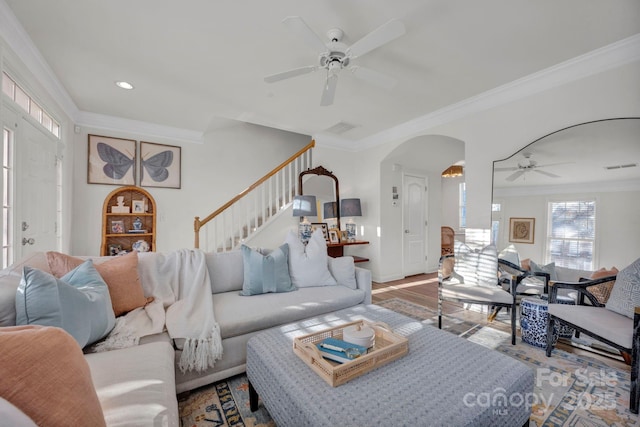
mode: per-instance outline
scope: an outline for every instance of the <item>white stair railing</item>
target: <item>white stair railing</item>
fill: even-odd
[[[206,251],[227,251],[235,249],[244,241],[254,234],[258,232],[292,203],[294,197],[298,192],[298,177],[300,173],[310,168],[312,164],[312,149],[316,143],[312,140],[309,144],[288,159],[262,178],[205,218],[195,217],[194,224],[195,239],[194,248],[201,248]]]

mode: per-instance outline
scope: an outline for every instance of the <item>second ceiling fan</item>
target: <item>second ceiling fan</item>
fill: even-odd
[[[335,95],[338,74],[343,69],[347,69],[352,72],[354,76],[375,85],[388,89],[392,88],[396,82],[394,78],[371,69],[352,64],[352,60],[369,52],[405,34],[405,28],[403,23],[397,20],[392,20],[374,30],[350,46],[342,43],[343,31],[337,28],[332,29],[327,32],[328,42],[323,41],[304,21],[300,16],[286,17],[282,22],[285,26],[297,36],[301,38],[311,47],[319,53],[318,64],[301,67],[271,75],[264,78],[264,82],[271,83],[313,72],[320,69],[326,70],[327,76],[323,91],[320,106],[332,105]]]

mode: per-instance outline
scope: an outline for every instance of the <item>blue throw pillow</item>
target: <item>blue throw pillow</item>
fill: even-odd
[[[245,245],[240,246],[243,256],[244,282],[242,290],[240,294],[245,296],[256,295],[266,293],[289,292],[297,289],[292,283],[289,273],[288,258],[289,248],[287,244],[284,244],[278,248],[271,251],[265,250],[260,252]]]
[[[59,327],[70,333],[82,348],[99,340],[106,336],[115,327],[115,318],[107,285],[94,267],[91,260],[87,260],[77,267],[59,279],[50,274],[37,269],[25,266],[23,270],[23,275],[16,294],[16,325],[25,325],[32,324]]]
[[[640,306],[640,259],[638,259],[631,264],[618,272],[616,281],[612,288],[610,296],[606,304],[607,309],[618,313],[633,319],[634,317],[635,307]]]
[[[543,273],[549,273],[551,281],[558,281],[557,274],[555,268],[555,262],[550,263],[546,265],[539,265],[532,261],[530,261],[530,271],[536,273],[534,272]]]

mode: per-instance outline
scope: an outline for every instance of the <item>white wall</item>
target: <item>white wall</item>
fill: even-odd
[[[607,118],[640,116],[640,78],[640,62],[634,62],[505,104],[490,108],[448,123],[423,130],[422,135],[442,135],[464,142],[465,178],[467,193],[467,227],[471,229],[490,229],[491,213],[493,161],[506,158],[538,138],[571,125]],[[391,137],[387,143],[357,153],[358,161],[348,170],[340,171],[352,177],[368,200],[372,217],[367,219],[372,230],[377,225],[372,222],[378,220],[384,236],[386,230],[397,228],[397,218],[386,221],[386,215],[380,214],[386,209],[387,201],[383,196],[392,181],[387,175],[385,160],[396,148],[413,138],[395,140]],[[388,244],[375,235],[369,248],[373,278],[377,281],[391,280],[400,270],[396,243]],[[439,233],[432,233],[429,248],[439,246]],[[433,150],[428,155],[437,157],[447,154],[439,150]],[[430,199],[429,205],[443,202]],[[317,138],[317,143],[322,144],[321,138]]]
[[[83,129],[76,137],[74,143],[75,160],[74,164],[73,225],[71,252],[75,254],[95,255],[99,254],[101,239],[102,208],[105,197],[117,187],[108,185],[87,184],[87,161],[88,133],[181,146],[182,166],[181,189],[146,188],[155,199],[157,211],[157,226],[156,245],[158,251],[164,252],[180,248],[192,248],[194,243],[193,221],[195,216],[205,217],[263,176],[310,142],[309,136],[233,121],[228,121],[206,133],[203,144],[184,143],[96,129]]]
[[[509,222],[509,217],[522,217],[535,218],[535,227],[534,244],[513,243],[521,258],[529,258],[538,263],[546,263],[545,257],[545,241],[547,233],[547,205],[549,201],[566,200],[580,200],[590,198],[596,199],[596,242],[594,264],[594,270],[603,267],[610,268],[614,266],[620,269],[630,264],[640,256],[640,216],[636,213],[640,212],[640,190],[636,191],[614,191],[595,193],[571,193],[540,195],[529,195],[500,197],[502,208],[502,223],[498,247],[503,248],[509,244],[508,238]]]

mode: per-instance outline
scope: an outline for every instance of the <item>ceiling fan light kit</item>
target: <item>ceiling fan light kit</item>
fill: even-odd
[[[359,66],[352,65],[352,60],[369,52],[403,35],[406,31],[403,22],[396,20],[392,20],[374,30],[350,46],[341,42],[345,32],[338,28],[334,28],[327,31],[328,42],[324,42],[304,21],[300,16],[286,17],[282,22],[296,36],[300,38],[313,49],[320,52],[318,64],[298,68],[274,74],[264,78],[264,82],[271,83],[313,72],[319,69],[324,69],[328,72],[322,94],[320,105],[325,106],[331,105],[334,101],[338,74],[343,69],[349,69],[355,77],[372,84],[387,89],[392,88],[396,83],[395,79],[382,73]]]

